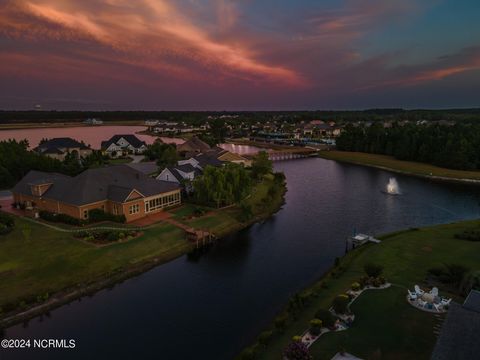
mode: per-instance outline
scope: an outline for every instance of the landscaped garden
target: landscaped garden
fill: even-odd
[[[275,319],[270,327],[258,336],[257,342],[243,352],[239,358],[278,359],[289,345],[314,326],[312,319],[322,320],[322,327],[326,326],[325,319],[330,316],[325,314],[339,296],[357,287],[362,288],[361,282],[366,280],[375,286],[375,280],[365,274],[366,264],[382,264],[384,277],[392,284],[389,288],[376,291],[365,291],[351,305],[349,310],[354,317],[347,330],[327,333],[319,337],[309,349],[309,354],[315,359],[330,359],[338,352],[345,351],[361,358],[401,359],[406,358],[429,359],[436,339],[436,333],[443,316],[422,311],[410,305],[406,298],[408,288],[415,284],[420,284],[425,287],[437,286],[443,294],[461,302],[469,287],[478,286],[476,281],[480,263],[480,242],[459,239],[454,235],[468,231],[479,229],[480,221],[464,222],[410,230],[381,237],[382,243],[365,245],[351,252],[339,261],[330,273],[311,287],[292,297],[286,307]],[[462,259],[463,274],[458,276],[458,259]],[[443,268],[442,276],[434,277],[431,270],[438,274],[438,268]]]

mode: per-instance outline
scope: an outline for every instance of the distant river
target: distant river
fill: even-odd
[[[20,129],[8,130],[0,130],[0,141],[11,139],[19,140],[27,139],[31,148],[36,147],[43,138],[66,137],[70,137],[79,141],[83,141],[87,144],[91,145],[94,149],[99,149],[102,141],[110,139],[113,135],[134,134],[140,139],[149,144],[153,143],[157,138],[149,135],[138,134],[138,132],[146,130],[146,126],[87,126],[83,127],[69,127],[47,128]],[[167,143],[181,144],[185,140],[178,138],[160,137],[161,140]]]
[[[346,237],[355,229],[370,234],[378,234],[408,228],[475,218],[480,217],[479,188],[436,183],[421,179],[397,175],[381,170],[345,164],[318,158],[275,162],[276,170],[286,173],[288,188],[286,203],[278,213],[270,219],[222,240],[208,252],[198,259],[184,256],[116,286],[52,311],[49,316],[34,318],[26,327],[19,325],[6,330],[6,338],[44,338],[75,339],[78,347],[69,351],[54,350],[33,352],[28,350],[4,351],[0,359],[83,359],[92,358],[119,359],[199,359],[224,360],[231,359],[269,323],[291,295],[318,279],[333,264],[335,257],[344,255]],[[391,176],[396,177],[403,195],[390,197],[382,192]]]

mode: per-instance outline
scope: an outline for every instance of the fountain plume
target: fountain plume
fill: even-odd
[[[396,179],[392,177],[389,180],[389,181],[386,188],[386,192],[391,195],[396,195],[400,194],[400,191],[398,183]]]

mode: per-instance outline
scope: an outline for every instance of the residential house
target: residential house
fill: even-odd
[[[30,171],[12,190],[15,203],[24,205],[26,209],[36,213],[43,210],[59,214],[66,214],[78,219],[87,220],[91,209],[99,209],[112,214],[125,216],[128,222],[143,218],[149,214],[161,211],[167,207],[175,206],[181,203],[180,187],[176,183],[156,180],[126,165],[118,165],[109,167],[93,169],[89,169],[74,177],[59,174],[36,171]]]
[[[92,149],[88,146],[82,142],[79,142],[71,138],[67,137],[61,138],[53,138],[48,140],[42,141],[40,143],[37,147],[33,149],[35,152],[63,161],[68,153],[72,153],[78,158],[82,157],[86,157],[92,153]]]
[[[480,342],[477,340],[480,333],[480,291],[472,290],[467,297],[463,305],[455,303],[450,304],[446,318],[443,324],[434,349],[431,360],[478,359],[480,352]]]
[[[99,119],[93,118],[89,118],[84,121],[84,123],[88,125],[102,125],[103,123],[103,121]]]
[[[177,146],[177,150],[178,152],[186,157],[190,157],[195,155],[201,153],[208,151],[211,149],[209,145],[195,136],[194,136],[188,140],[182,144],[181,144]]]
[[[124,164],[132,168],[137,171],[149,176],[154,176],[158,174],[159,168],[156,162],[154,161],[147,161],[149,162],[130,163]]]
[[[147,148],[146,142],[139,140],[135,135],[129,134],[127,135],[116,135],[111,138],[107,141],[103,141],[101,144],[101,148],[103,152],[111,157],[115,157],[124,156],[128,154],[142,154]]]

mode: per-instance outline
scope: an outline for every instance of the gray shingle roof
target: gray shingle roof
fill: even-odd
[[[472,296],[476,299],[469,300],[470,294],[463,306],[456,303],[452,303],[449,309],[431,358],[433,360],[455,360],[478,359],[480,352],[480,341],[477,340],[480,333],[480,312],[470,309],[473,304],[476,308],[477,302],[478,292]]]
[[[43,152],[48,151],[51,153],[55,149],[68,148],[66,149],[74,148],[89,149],[89,147],[84,144],[73,139],[68,137],[64,137],[60,138],[53,138],[46,141],[38,145],[34,150],[38,152]]]
[[[114,135],[113,137],[106,141],[102,141],[101,146],[102,149],[106,149],[113,143],[117,144],[116,143],[122,138],[123,138],[131,145],[135,148],[139,148],[143,145],[146,146],[146,143],[137,138],[135,135],[130,134],[126,134],[124,135]]]
[[[179,189],[177,184],[170,182],[156,180],[148,176],[125,165],[116,165],[116,166],[94,169],[89,169],[74,177],[70,177],[63,175],[31,171],[14,187],[13,192],[32,195],[29,184],[45,181],[53,184],[45,193],[43,197],[78,206],[92,203],[108,199],[117,202],[123,202],[132,190],[136,190],[146,197]]]
[[[125,164],[128,166],[147,175],[149,175],[158,172],[159,169],[157,164],[155,163],[157,162],[141,162],[139,163],[131,163]]]

